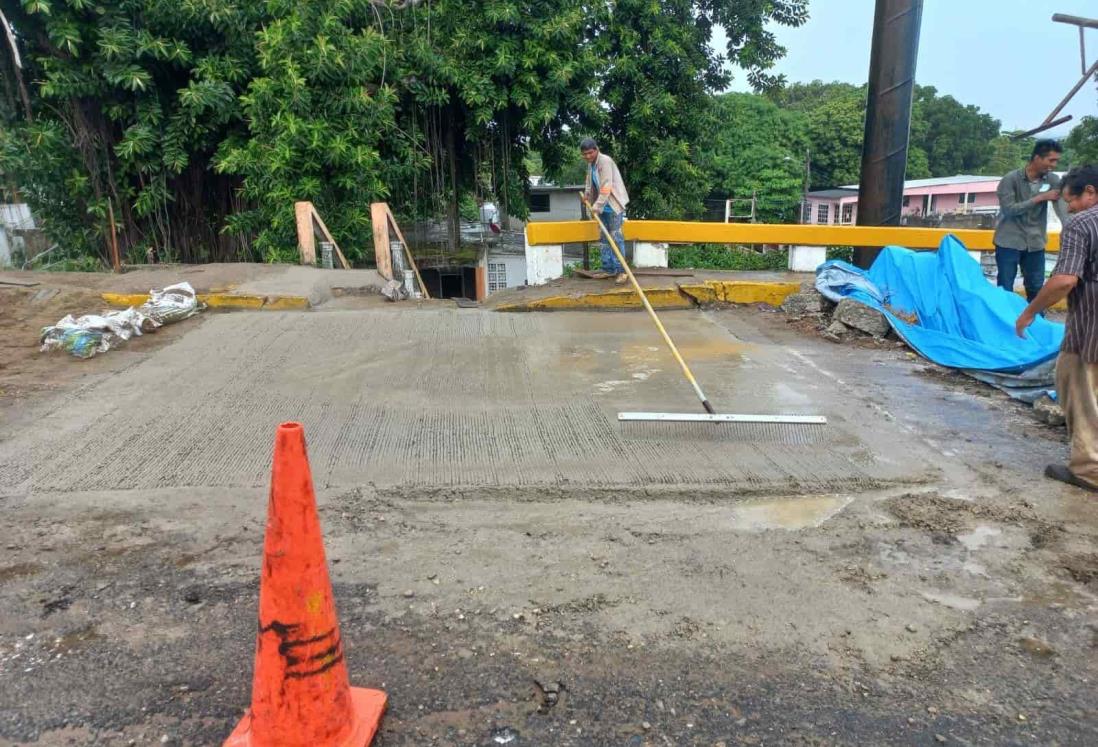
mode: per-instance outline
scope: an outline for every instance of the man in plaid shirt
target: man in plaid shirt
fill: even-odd
[[[1038,314],[1064,298],[1068,297],[1068,312],[1063,343],[1057,361],[1056,376],[1057,394],[1063,410],[1071,439],[1071,453],[1068,465],[1048,465],[1045,476],[1098,493],[1098,166],[1088,165],[1072,169],[1062,180],[1062,193],[1072,217],[1062,232],[1059,258],[1052,276],[1016,321],[1016,332],[1021,337]]]

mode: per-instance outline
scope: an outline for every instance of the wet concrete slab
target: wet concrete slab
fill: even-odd
[[[532,492],[689,493],[696,498],[730,498],[761,494],[860,490],[925,481],[935,469],[915,451],[863,436],[862,413],[852,413],[846,393],[777,346],[748,342],[696,311],[666,315],[666,324],[720,412],[763,414],[817,414],[829,417],[828,426],[704,424],[618,424],[617,411],[700,412],[700,405],[645,317],[630,315],[506,315],[454,309],[376,309],[372,311],[218,316],[136,367],[88,389],[0,446],[0,490],[33,492],[146,489],[170,486],[259,486],[266,482],[272,429],[284,420],[304,422],[317,477],[327,486],[376,485],[399,491],[451,490],[466,494],[515,488]]]

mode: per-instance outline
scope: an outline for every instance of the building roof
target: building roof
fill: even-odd
[[[835,199],[857,195],[858,191],[856,187],[843,187],[840,188],[812,191],[807,194],[808,198],[827,199]]]
[[[577,185],[559,185],[542,183],[538,185],[531,185],[530,189],[531,193],[562,192],[579,192],[584,190],[585,185],[581,184]]]
[[[904,181],[904,189],[912,189],[952,185],[957,185],[978,182],[998,182],[1001,178],[1000,176],[974,175],[954,175],[956,176],[911,180]],[[845,185],[840,189],[849,189],[857,191],[859,185]]]

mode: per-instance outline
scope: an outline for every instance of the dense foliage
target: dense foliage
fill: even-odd
[[[564,0],[6,0],[0,5],[14,33],[20,66],[11,48],[1,54],[0,169],[6,191],[28,201],[53,240],[68,254],[105,257],[108,209],[114,210],[126,259],[139,262],[149,252],[174,260],[288,259],[294,255],[293,200],[314,201],[349,256],[362,259],[369,244],[368,202],[385,198],[403,215],[447,218],[451,248],[457,248],[457,218],[479,198],[495,200],[505,214],[526,215],[527,155],[536,150],[550,171],[573,167],[577,136],[597,134],[636,184],[633,215],[683,216],[696,213],[710,186],[697,149],[706,131],[708,97],[727,84],[729,64],[738,65],[759,88],[780,82],[766,72],[782,54],[765,22],[800,24],[806,17],[806,0],[621,0],[611,4]],[[728,47],[718,51],[709,46],[716,23],[727,29]]]
[[[443,219],[450,227],[449,245],[457,249],[459,217],[475,215],[478,200],[494,200],[504,215],[526,216],[528,175],[537,171],[565,184],[583,180],[576,143],[592,134],[619,163],[630,187],[632,217],[697,217],[706,197],[757,197],[759,218],[793,221],[802,191],[857,182],[865,106],[865,86],[818,82],[789,84],[769,71],[784,52],[768,26],[802,24],[808,16],[806,0],[430,0],[0,0],[15,41],[0,52],[0,184],[9,199],[26,199],[63,255],[105,259],[109,216],[113,211],[125,260],[289,260],[295,257],[293,201],[314,201],[349,257],[360,261],[371,255],[368,202],[387,199],[403,217]],[[908,178],[966,173],[1002,174],[1022,163],[1031,141],[1010,140],[991,116],[928,87],[916,87]],[[1098,153],[1098,118],[1085,118],[1068,141],[1070,161],[1094,160]],[[741,71],[759,94],[724,94],[734,69]],[[722,50],[712,46],[718,26],[729,40]]]
[[[1066,154],[1067,159],[1072,165],[1087,164],[1098,164],[1098,117],[1089,116],[1083,117],[1065,140]]]
[[[793,220],[805,189],[824,189],[859,183],[867,88],[846,83],[814,81],[781,86],[762,95],[734,93],[717,96],[713,110],[717,124],[703,160],[716,196],[757,197],[757,212],[764,220]],[[1000,176],[1025,164],[1035,140],[1000,131],[1000,123],[976,107],[963,104],[929,86],[915,86],[907,167],[908,180],[964,174]],[[1065,141],[1065,165],[1098,161],[1098,118],[1084,117]]]

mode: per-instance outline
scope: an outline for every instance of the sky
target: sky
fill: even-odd
[[[966,104],[972,104],[1001,121],[1004,130],[1028,130],[1040,124],[1081,77],[1078,27],[1051,22],[1053,12],[1098,19],[1098,0],[924,0],[916,76],[918,84],[932,86]],[[797,29],[774,25],[771,29],[788,52],[773,71],[784,74],[789,82],[805,82],[817,79],[861,84],[867,80],[875,0],[809,0],[809,21]],[[1060,116],[1071,113],[1075,119],[1041,136],[1063,137],[1083,115],[1098,116],[1098,86],[1092,80],[1079,91]],[[1098,30],[1086,30],[1088,65],[1098,59]],[[750,91],[744,72],[736,68],[731,90]],[[714,39],[714,45],[720,50],[726,42],[723,37]]]

